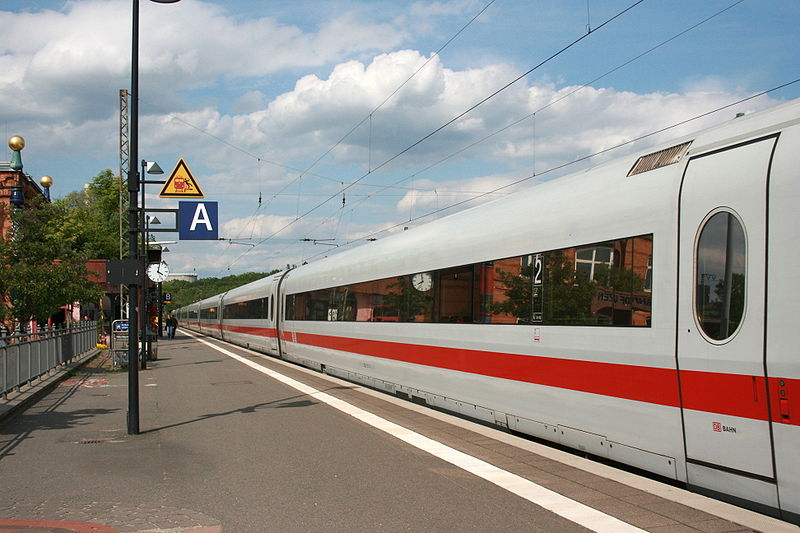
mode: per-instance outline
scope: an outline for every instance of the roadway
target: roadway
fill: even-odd
[[[797,527],[624,472],[314,372],[242,349],[180,331],[176,339],[160,341],[159,358],[140,374],[140,436],[126,434],[127,373],[110,372],[95,363],[63,383],[22,414],[0,425],[0,530],[73,531],[99,531],[140,532],[358,532],[407,531],[444,532],[678,532],[800,531]]]

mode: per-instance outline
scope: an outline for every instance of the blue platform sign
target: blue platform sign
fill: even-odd
[[[179,201],[179,208],[178,218],[179,226],[179,238],[182,240],[218,240],[218,202],[199,202]]]

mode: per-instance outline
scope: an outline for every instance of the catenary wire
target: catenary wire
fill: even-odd
[[[746,0],[737,0],[737,1],[694,24],[682,31],[663,41],[599,76],[552,100],[536,110],[479,139],[425,167],[389,185],[384,186],[375,192],[368,195],[351,207],[350,211],[354,210],[368,199],[378,195],[389,188],[397,188],[402,183],[447,161],[460,154],[511,128],[545,110],[563,100],[570,97],[600,80],[625,67],[713,19]]]
[[[550,168],[540,173],[527,176],[489,191],[463,200],[439,209],[429,212],[414,219],[418,220],[432,216],[453,208],[484,197],[488,194],[495,193],[527,181],[534,178],[538,178],[545,174],[554,172],[584,161],[667,131],[751,100],[800,82],[800,78],[793,80],[716,108],[712,110],[689,118],[599,151],[577,158],[573,160]],[[341,247],[347,246],[356,242],[368,240],[380,234],[408,223],[409,221],[405,220],[389,227],[344,243]],[[311,260],[324,254],[317,254],[306,259]]]
[[[565,52],[599,30],[622,16],[646,0],[638,0],[629,6],[613,15],[600,24],[591,32],[580,36],[531,68],[527,71],[504,85],[440,126],[399,152],[384,161],[346,186],[340,191],[306,211],[267,237],[258,242],[257,247],[315,211],[350,188],[357,184],[373,172],[387,165],[391,162],[400,157],[447,127],[526,77],[533,72]],[[231,266],[240,260],[243,256],[248,254],[249,250],[243,253],[232,262]],[[330,150],[312,164],[311,168],[329,152]],[[361,123],[368,119],[367,116]]]
[[[491,0],[480,11],[461,28],[433,54],[415,71],[378,105],[356,124],[327,150],[319,156],[304,170],[296,177],[284,186],[279,193],[284,191],[293,184],[299,180],[335,149],[367,121],[372,119],[373,114],[389,101],[393,97],[431,61],[436,56],[457,38],[470,25],[496,1]],[[274,196],[266,203],[268,204],[273,200]]]

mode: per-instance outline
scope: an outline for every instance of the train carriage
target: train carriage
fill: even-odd
[[[798,298],[797,246],[800,152],[800,99],[690,136],[645,153],[619,159],[447,217],[235,290],[236,300],[268,297],[265,287],[278,297],[277,348],[281,357],[358,382],[678,480],[695,489],[737,501],[798,523],[800,517],[799,419],[800,363],[792,334],[792,310]],[[238,326],[223,313],[218,330],[202,322],[203,310],[221,302],[220,296],[200,302],[202,331],[218,335]]]
[[[197,329],[202,333],[218,337],[221,337],[222,326],[221,323],[222,316],[221,311],[221,306],[222,294],[204,299],[197,303],[198,325]]]
[[[277,293],[277,287],[282,275],[267,277],[244,286],[233,289],[222,295],[220,304],[222,312],[220,323],[220,335],[225,340],[274,355],[278,355],[277,325],[277,312],[278,308]]]

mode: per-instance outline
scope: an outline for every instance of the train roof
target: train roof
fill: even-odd
[[[277,284],[284,272],[278,272],[242,286],[234,288],[223,294],[226,304],[247,301],[253,298],[253,292],[259,293],[265,296],[268,294],[268,289],[274,285]]]
[[[650,233],[662,218],[673,219],[677,210],[678,189],[683,165],[673,164],[631,176],[629,172],[640,157],[689,143],[681,158],[779,130],[800,120],[800,98],[764,111],[738,117],[718,126],[683,137],[646,152],[627,155],[589,169],[536,185],[503,198],[465,210],[303,266],[289,273],[286,283],[288,292],[341,285],[484,261]]]

